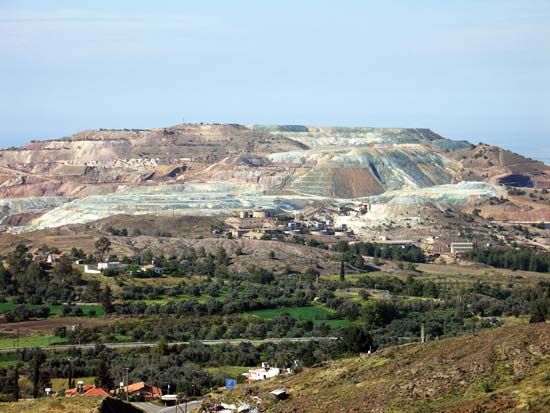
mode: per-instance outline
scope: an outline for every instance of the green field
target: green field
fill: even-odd
[[[219,374],[224,376],[227,378],[232,378],[236,379],[240,375],[246,372],[248,372],[251,367],[237,366],[222,366],[220,367],[209,367],[205,369],[208,373],[213,374]]]
[[[311,305],[313,306],[299,307],[282,307],[274,309],[268,309],[252,311],[247,313],[246,314],[266,319],[271,319],[286,314],[290,315],[294,319],[298,321],[312,321],[316,324],[324,322],[332,328],[339,328],[349,326],[351,323],[347,320],[343,320],[331,319],[336,315],[334,311],[320,305]]]
[[[18,346],[22,347],[45,346],[55,344],[60,344],[64,342],[64,339],[56,336],[46,336],[32,335],[30,336],[20,336]],[[0,338],[0,348],[13,348],[15,343],[14,336],[10,337],[4,337],[6,336]]]
[[[97,316],[104,316],[104,308],[100,305],[92,305],[80,306],[76,305],[71,307],[75,308],[81,308],[85,316],[89,316],[90,310],[95,310]],[[10,301],[0,303],[0,314],[10,310],[14,310],[18,305]],[[60,316],[62,305],[47,305],[50,309],[50,316]],[[45,305],[23,304],[29,308],[37,308],[41,307]]]
[[[0,368],[4,368],[16,365],[20,362],[19,361],[16,355],[10,354],[3,354],[1,355],[0,356]]]

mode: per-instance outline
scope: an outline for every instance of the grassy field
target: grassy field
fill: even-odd
[[[28,336],[23,336],[19,337],[19,347],[24,347],[43,346],[63,343],[64,339],[59,337],[48,335],[47,336],[41,335],[32,335]],[[14,337],[0,337],[0,348],[10,348],[14,347]]]
[[[280,316],[284,314],[289,314],[294,319],[298,321],[311,321],[316,324],[324,322],[332,328],[336,328],[345,327],[351,324],[348,320],[343,320],[331,319],[335,313],[334,311],[320,305],[312,305],[314,306],[298,307],[282,307],[274,309],[267,309],[248,312],[246,314],[261,318],[270,319]]]
[[[204,369],[209,373],[214,375],[217,374],[221,374],[227,378],[231,378],[235,379],[243,373],[248,372],[251,367],[237,366],[224,366],[220,367],[211,367]]]

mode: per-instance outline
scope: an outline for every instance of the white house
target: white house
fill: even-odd
[[[84,272],[87,274],[101,274],[101,272],[100,270],[95,268],[91,266],[86,264],[84,268]]]
[[[123,266],[120,262],[116,261],[110,261],[108,262],[99,262],[97,266],[99,270],[103,270],[119,268]]]
[[[248,381],[251,382],[265,380],[273,378],[281,374],[281,369],[277,368],[269,367],[269,363],[262,363],[262,367],[254,369],[250,369],[248,373],[244,373],[243,376],[247,377]]]
[[[157,274],[162,274],[164,273],[164,269],[156,265],[154,260],[152,260],[151,264],[142,265],[140,268],[140,271],[143,272],[151,271],[156,273]]]

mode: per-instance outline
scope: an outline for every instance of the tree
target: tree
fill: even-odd
[[[94,245],[96,250],[96,252],[100,260],[103,260],[105,256],[111,249],[111,242],[108,238],[104,237],[102,237],[96,241]]]
[[[373,343],[373,339],[363,328],[356,326],[351,326],[344,329],[341,337],[340,344],[345,351],[356,353],[365,352],[372,348]]]
[[[101,286],[99,281],[97,280],[91,280],[87,282],[85,291],[84,292],[82,299],[86,302],[99,302],[101,299]]]
[[[275,252],[272,250],[270,250],[269,253],[269,259],[274,260],[275,260],[276,256],[275,257]]]
[[[69,389],[74,387],[73,378],[73,367],[72,360],[69,359],[69,368],[68,377],[68,381],[67,385]]]
[[[27,267],[25,271],[18,277],[18,286],[20,293],[28,297],[35,293],[40,286],[47,280],[47,275],[42,266],[42,265],[37,262],[31,262]]]
[[[316,281],[320,274],[320,272],[314,268],[310,267],[304,272],[304,279],[311,282]]]
[[[157,349],[156,347],[157,352],[161,355],[165,355],[168,354],[169,349],[165,338],[164,336],[161,336],[157,343]]]
[[[550,308],[549,299],[541,299],[535,301],[532,305],[531,310],[531,314],[530,318],[529,323],[534,323],[545,322],[548,317]]]
[[[340,266],[340,281],[345,281],[345,265],[344,260],[342,260]]]
[[[42,369],[39,374],[39,385],[38,383],[39,392],[43,392],[46,388],[50,388],[52,387],[51,376],[50,372],[48,370]]]
[[[8,294],[13,291],[13,287],[14,287],[13,283],[12,276],[9,270],[7,269],[2,265],[0,265],[0,288],[3,292]]]
[[[114,307],[112,301],[112,291],[108,283],[105,287],[101,296],[102,305],[105,311],[105,313],[110,313],[114,312]]]
[[[20,397],[19,378],[19,366],[15,366],[8,371],[7,380],[7,385],[6,392],[10,394],[13,401],[18,401]]]
[[[97,367],[96,373],[95,384],[97,386],[109,390],[114,388],[114,381],[110,371],[110,365],[109,360],[106,354],[101,354]]]
[[[59,262],[55,267],[52,272],[52,280],[64,288],[68,288],[72,289],[74,286],[80,282],[80,272],[74,269],[71,262],[70,258],[67,256],[62,256]]]
[[[226,251],[223,247],[219,247],[217,251],[215,259],[216,261],[216,265],[223,266],[221,265],[226,266],[230,264],[230,261]]]
[[[74,246],[71,250],[71,251],[70,255],[73,260],[84,259],[86,258],[86,255],[82,249],[78,249],[75,247]]]
[[[8,266],[11,273],[14,277],[16,277],[25,272],[27,268],[31,262],[28,252],[28,248],[22,244],[18,244],[14,252],[8,254],[7,259]]]
[[[40,393],[40,389],[39,385],[40,383],[40,379],[41,365],[46,361],[46,357],[43,351],[40,348],[36,347],[32,349],[32,356],[30,368],[31,368],[31,375],[33,387],[32,393],[34,398],[38,397]]]

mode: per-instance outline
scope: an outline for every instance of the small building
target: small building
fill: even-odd
[[[452,242],[450,245],[451,254],[458,255],[462,255],[474,249],[474,244],[471,242]]]
[[[108,262],[99,262],[97,265],[98,270],[103,271],[101,270],[114,269],[120,268],[124,265],[117,261],[110,261]]]
[[[49,265],[50,264],[58,263],[63,255],[63,254],[59,253],[61,254],[51,253],[53,254],[48,254],[46,261]]]
[[[269,218],[274,216],[274,211],[270,209],[260,209],[252,211],[252,218]]]
[[[129,396],[137,398],[141,400],[149,400],[158,399],[162,397],[162,390],[158,387],[148,384],[142,381],[143,382],[137,382],[121,388],[117,389],[117,393],[123,392],[128,394]]]
[[[230,232],[232,238],[240,238],[247,233],[250,232],[250,229],[246,228],[242,228],[238,227],[240,228],[231,229]]]
[[[262,367],[254,369],[250,369],[249,372],[242,374],[247,378],[248,382],[251,382],[265,380],[273,378],[281,374],[281,370],[278,368],[274,368],[270,367],[269,363],[262,363]]]
[[[100,387],[96,387],[95,385],[83,384],[80,381],[77,387],[69,389],[64,392],[65,396],[70,397],[80,396],[87,397],[91,397],[104,398],[112,396],[108,391]]]
[[[241,211],[239,211],[239,216],[241,219],[245,219],[252,218],[253,214],[251,211],[243,210]]]
[[[164,269],[163,268],[156,265],[154,260],[149,264],[143,265],[140,267],[140,271],[142,272],[146,272],[151,271],[157,274],[162,274],[164,273]]]
[[[407,240],[399,239],[395,240],[389,239],[386,237],[379,237],[382,238],[378,241],[375,242],[380,245],[385,245],[395,247],[407,247],[414,246],[415,242],[412,240]]]
[[[302,227],[300,222],[292,221],[287,223],[287,228],[290,230],[296,230]]]
[[[101,274],[101,271],[98,269],[91,266],[87,264],[86,264],[84,268],[84,272],[87,274]]]
[[[279,388],[270,392],[270,395],[276,399],[279,400],[284,400],[288,398],[288,393],[286,389],[284,388]]]
[[[310,227],[316,230],[324,230],[326,226],[325,222],[317,221],[315,221],[311,223]]]

